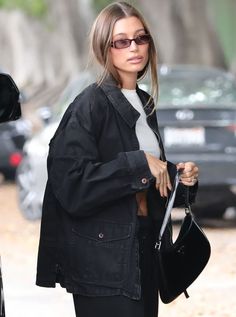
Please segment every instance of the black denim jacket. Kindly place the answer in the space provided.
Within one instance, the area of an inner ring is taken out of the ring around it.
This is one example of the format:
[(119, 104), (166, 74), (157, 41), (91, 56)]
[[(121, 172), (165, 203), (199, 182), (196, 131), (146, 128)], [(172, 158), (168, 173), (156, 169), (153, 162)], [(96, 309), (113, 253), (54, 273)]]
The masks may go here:
[[(150, 171), (143, 151), (139, 150), (139, 145), (135, 132), (135, 125), (139, 115), (112, 81), (108, 81), (100, 86), (93, 84), (84, 90), (68, 108), (50, 144), (48, 159), (48, 178), (44, 198), (39, 249), (38, 255), (37, 278), (36, 285), (54, 288), (57, 282), (69, 292), (93, 296), (100, 295), (125, 295), (137, 300), (141, 296), (137, 233), (137, 213), (136, 192), (148, 190), (148, 203), (149, 213), (158, 227), (164, 214), (166, 200), (160, 197), (153, 184), (154, 179)], [(166, 160), (161, 138), (159, 134), (156, 114), (148, 94), (137, 87), (137, 92), (141, 99), (146, 113), (148, 123), (157, 136), (161, 151), (161, 159)], [(180, 188), (177, 205), (184, 204), (183, 193)], [(195, 189), (191, 189), (192, 198), (195, 194)]]

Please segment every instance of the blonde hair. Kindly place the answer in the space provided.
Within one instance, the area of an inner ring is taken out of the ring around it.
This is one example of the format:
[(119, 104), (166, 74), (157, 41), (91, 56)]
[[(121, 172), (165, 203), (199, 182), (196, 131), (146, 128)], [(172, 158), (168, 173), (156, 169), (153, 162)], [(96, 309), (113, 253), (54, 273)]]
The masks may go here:
[[(111, 75), (115, 80), (120, 87), (122, 86), (121, 79), (117, 71), (113, 65), (111, 61), (109, 52), (111, 45), (114, 26), (117, 21), (123, 18), (130, 17), (137, 17), (143, 25), (146, 33), (150, 34), (150, 31), (144, 19), (137, 9), (132, 6), (126, 2), (114, 2), (103, 9), (97, 17), (92, 27), (90, 37), (90, 47), (92, 55), (96, 58), (97, 62), (103, 67), (103, 72), (98, 83), (101, 84), (105, 79)], [(153, 97), (158, 95), (158, 86), (157, 63), (157, 54), (154, 42), (152, 38), (149, 44), (149, 58), (147, 64), (142, 71), (138, 73), (138, 80), (142, 79), (146, 74), (150, 65), (151, 85), (151, 94)]]

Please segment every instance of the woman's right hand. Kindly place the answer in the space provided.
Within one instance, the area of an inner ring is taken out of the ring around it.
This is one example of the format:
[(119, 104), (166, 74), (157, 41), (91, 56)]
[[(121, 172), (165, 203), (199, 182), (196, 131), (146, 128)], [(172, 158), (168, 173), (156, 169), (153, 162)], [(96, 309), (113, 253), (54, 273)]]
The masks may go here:
[(167, 197), (168, 195), (168, 189), (171, 190), (172, 188), (167, 168), (167, 162), (164, 162), (158, 159), (152, 155), (148, 153), (145, 153), (148, 164), (151, 172), (154, 177), (155, 177), (156, 181), (156, 189), (159, 190), (161, 196), (163, 197)]

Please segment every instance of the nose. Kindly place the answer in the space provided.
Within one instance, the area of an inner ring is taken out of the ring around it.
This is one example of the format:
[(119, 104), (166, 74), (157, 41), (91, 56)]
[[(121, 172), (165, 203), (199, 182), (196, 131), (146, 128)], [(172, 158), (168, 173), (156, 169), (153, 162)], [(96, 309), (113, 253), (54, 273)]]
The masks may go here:
[(132, 41), (129, 48), (131, 52), (132, 51), (133, 51), (137, 50), (138, 46), (133, 39)]

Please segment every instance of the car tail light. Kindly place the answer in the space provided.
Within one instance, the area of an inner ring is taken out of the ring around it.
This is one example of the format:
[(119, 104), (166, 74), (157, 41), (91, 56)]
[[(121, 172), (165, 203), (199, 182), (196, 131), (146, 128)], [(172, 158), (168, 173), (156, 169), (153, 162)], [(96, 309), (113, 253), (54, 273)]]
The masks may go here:
[(236, 131), (236, 124), (232, 124), (226, 127), (227, 129), (228, 130), (234, 132)]
[(10, 155), (9, 162), (11, 166), (16, 167), (19, 165), (22, 160), (22, 154), (18, 152), (14, 152), (16, 153), (13, 153)]
[(231, 132), (234, 132), (235, 138), (236, 136), (236, 124), (232, 124), (228, 126), (227, 125), (226, 129)]

